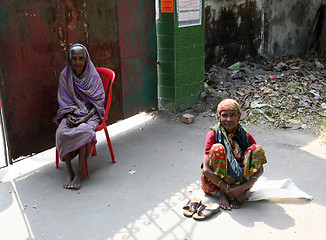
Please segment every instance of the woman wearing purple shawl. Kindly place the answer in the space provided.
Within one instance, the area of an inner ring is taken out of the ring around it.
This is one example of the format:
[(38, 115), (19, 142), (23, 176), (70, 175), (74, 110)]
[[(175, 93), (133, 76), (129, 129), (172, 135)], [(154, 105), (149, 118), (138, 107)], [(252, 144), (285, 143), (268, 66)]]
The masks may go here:
[[(96, 138), (95, 129), (103, 118), (104, 114), (104, 110), (103, 103), (105, 98), (105, 94), (101, 79), (92, 62), (86, 47), (80, 44), (73, 44), (69, 50), (67, 64), (61, 73), (60, 78), (58, 92), (58, 100), (59, 108), (56, 116), (53, 121), (59, 125), (56, 132), (56, 147), (59, 153), (60, 160), (66, 163), (67, 174), (66, 181), (63, 187), (67, 189), (79, 189), (81, 186), (83, 168), (87, 157), (91, 152), (96, 142)], [(79, 162), (76, 174), (74, 173), (71, 162), (79, 153)]]

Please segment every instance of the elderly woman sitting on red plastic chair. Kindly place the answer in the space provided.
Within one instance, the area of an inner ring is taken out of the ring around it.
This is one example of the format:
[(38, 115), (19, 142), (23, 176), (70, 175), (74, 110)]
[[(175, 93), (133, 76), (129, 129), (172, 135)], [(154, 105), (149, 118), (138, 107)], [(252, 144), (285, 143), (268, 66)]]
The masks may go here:
[[(67, 172), (66, 183), (62, 186), (67, 189), (80, 189), (83, 175), (83, 169), (87, 158), (91, 153), (96, 141), (95, 129), (102, 120), (104, 113), (104, 108), (103, 103), (105, 98), (105, 94), (101, 79), (92, 62), (86, 48), (80, 44), (73, 44), (69, 50), (67, 63), (60, 75), (58, 94), (58, 100), (59, 108), (56, 116), (53, 121), (59, 125), (56, 132), (56, 147), (58, 151), (60, 160), (65, 161)], [(73, 170), (71, 162), (79, 153), (79, 162), (76, 174)]]

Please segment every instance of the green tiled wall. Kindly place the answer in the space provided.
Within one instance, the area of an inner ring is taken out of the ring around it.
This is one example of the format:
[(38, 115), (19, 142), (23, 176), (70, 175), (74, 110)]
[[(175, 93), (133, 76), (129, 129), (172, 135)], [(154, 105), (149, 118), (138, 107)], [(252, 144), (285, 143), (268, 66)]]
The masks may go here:
[[(157, 23), (157, 27), (158, 67), (158, 92), (159, 104), (164, 108), (172, 110), (180, 109), (183, 110), (189, 108), (198, 103), (203, 88), (204, 72), (204, 20), (203, 16), (204, 4), (204, 0), (202, 2), (202, 24), (199, 26), (192, 26), (179, 28), (177, 20), (177, 12), (171, 13), (160, 13), (160, 17)], [(177, 9), (177, 0), (174, 0), (174, 9)]]

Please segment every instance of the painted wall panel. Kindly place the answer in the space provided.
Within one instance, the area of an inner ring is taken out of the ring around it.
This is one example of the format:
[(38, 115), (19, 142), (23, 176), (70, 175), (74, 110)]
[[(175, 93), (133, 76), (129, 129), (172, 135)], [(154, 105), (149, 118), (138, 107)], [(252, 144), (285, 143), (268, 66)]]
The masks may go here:
[(123, 118), (121, 85), (119, 41), (117, 17), (117, 7), (115, 1), (99, 0), (90, 1), (64, 0), (58, 1), (36, 0), (21, 1), (15, 0), (1, 0), (0, 5), (0, 45), (1, 95), (8, 136), (8, 146), (12, 159), (16, 159), (22, 156), (37, 153), (50, 147), (54, 146), (54, 135), (56, 126), (51, 122), (57, 111), (57, 98), (56, 98), (59, 75), (65, 65), (66, 55), (66, 49), (75, 42), (80, 42), (88, 48), (93, 61), (96, 66), (112, 68), (117, 74), (114, 89), (114, 98), (111, 113), (110, 120), (114, 121)]
[(155, 18), (155, 11), (154, 1), (149, 1), (137, 0), (133, 1), (123, 0), (118, 0), (119, 32), (121, 55), (121, 72), (123, 99), (123, 104), (124, 118), (157, 105), (157, 81), (156, 58), (156, 41)]
[[(3, 102), (3, 108), (7, 129), (9, 149), (12, 158), (17, 158), (22, 155), (26, 155), (41, 149), (48, 147), (50, 142), (53, 144), (53, 134), (55, 127), (51, 120), (56, 109), (56, 79), (59, 73), (59, 69), (63, 67), (64, 55), (56, 41), (58, 41), (56, 34), (59, 23), (57, 16), (50, 14), (57, 8), (56, 3), (44, 3), (37, 5), (35, 1), (1, 1), (1, 5), (0, 60), (0, 64), (2, 75), (2, 83), (1, 94)], [(46, 10), (47, 15), (43, 14)]]

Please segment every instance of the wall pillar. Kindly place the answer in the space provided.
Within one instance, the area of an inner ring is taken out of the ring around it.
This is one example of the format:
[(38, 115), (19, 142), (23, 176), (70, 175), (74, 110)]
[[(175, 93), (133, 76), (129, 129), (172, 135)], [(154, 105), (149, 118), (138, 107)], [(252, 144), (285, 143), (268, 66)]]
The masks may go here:
[[(191, 107), (199, 102), (201, 93), (203, 89), (204, 73), (204, 20), (204, 0), (198, 0), (199, 6), (195, 7), (193, 11), (187, 12), (184, 4), (187, 2), (196, 3), (196, 1), (174, 0), (159, 0), (159, 18), (156, 22), (157, 32), (158, 64), (158, 102), (160, 107), (174, 111), (179, 109), (183, 110)], [(201, 16), (197, 22), (194, 16), (188, 17), (191, 12), (196, 16)], [(184, 21), (180, 18), (180, 14), (178, 19), (178, 4), (179, 6), (179, 11), (183, 16)], [(191, 25), (194, 23), (199, 25)]]

